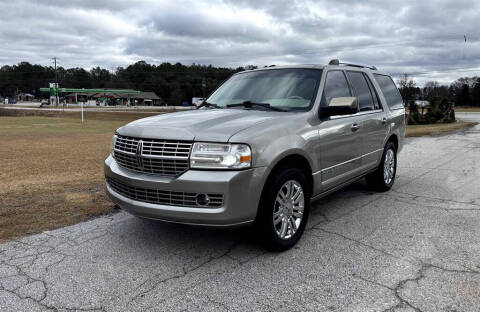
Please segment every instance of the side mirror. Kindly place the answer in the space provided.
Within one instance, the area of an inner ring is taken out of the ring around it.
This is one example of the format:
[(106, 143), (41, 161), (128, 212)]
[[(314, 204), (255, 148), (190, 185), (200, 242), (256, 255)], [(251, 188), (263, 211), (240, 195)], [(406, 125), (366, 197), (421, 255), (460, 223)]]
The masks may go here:
[(320, 115), (323, 120), (331, 116), (346, 115), (353, 114), (358, 112), (358, 106), (357, 101), (355, 97), (335, 97), (337, 98), (332, 98), (328, 106), (320, 108)]

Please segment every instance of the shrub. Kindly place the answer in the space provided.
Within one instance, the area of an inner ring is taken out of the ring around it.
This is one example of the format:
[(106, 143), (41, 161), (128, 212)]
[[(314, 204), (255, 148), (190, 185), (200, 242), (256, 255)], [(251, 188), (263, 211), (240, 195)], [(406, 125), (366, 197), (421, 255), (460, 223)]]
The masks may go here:
[(426, 112), (423, 116), (418, 110), (417, 104), (416, 106), (413, 100), (409, 104), (409, 109), (408, 124), (414, 125), (415, 124), (425, 124), (446, 123), (450, 123), (455, 121), (455, 115), (454, 110), (453, 103), (446, 98), (432, 97), (429, 102), (431, 102)]

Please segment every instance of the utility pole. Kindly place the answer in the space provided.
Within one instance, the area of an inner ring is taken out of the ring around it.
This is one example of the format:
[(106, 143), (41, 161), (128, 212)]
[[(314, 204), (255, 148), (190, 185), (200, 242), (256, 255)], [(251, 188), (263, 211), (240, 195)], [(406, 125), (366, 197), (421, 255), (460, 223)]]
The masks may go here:
[(57, 67), (57, 59), (55, 56), (53, 59), (54, 63), (55, 77), (55, 103), (57, 107), (59, 105), (58, 88), (58, 84)]

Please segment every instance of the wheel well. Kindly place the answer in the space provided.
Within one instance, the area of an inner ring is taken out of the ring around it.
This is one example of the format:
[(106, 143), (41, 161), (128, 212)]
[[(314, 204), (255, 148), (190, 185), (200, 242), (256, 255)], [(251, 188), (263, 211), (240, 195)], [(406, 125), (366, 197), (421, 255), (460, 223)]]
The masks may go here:
[(390, 141), (395, 145), (395, 149), (398, 150), (398, 139), (396, 135), (394, 134), (392, 134), (387, 141), (387, 142)]
[(271, 171), (267, 180), (267, 183), (272, 178), (275, 173), (284, 168), (294, 167), (299, 169), (303, 171), (305, 175), (309, 185), (310, 195), (313, 189), (313, 179), (311, 166), (306, 158), (302, 156), (297, 154), (292, 154), (294, 155), (289, 155), (280, 160), (274, 167)]

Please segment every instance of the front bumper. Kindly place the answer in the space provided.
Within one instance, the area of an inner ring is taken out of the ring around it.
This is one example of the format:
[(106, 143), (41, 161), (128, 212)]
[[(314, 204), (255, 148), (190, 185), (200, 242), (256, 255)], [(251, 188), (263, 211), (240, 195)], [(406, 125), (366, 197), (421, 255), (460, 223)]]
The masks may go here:
[(154, 204), (128, 198), (117, 192), (113, 188), (107, 181), (106, 185), (107, 193), (114, 203), (118, 204), (123, 209), (134, 215), (145, 218), (174, 222), (210, 226), (236, 226), (253, 222), (255, 218), (265, 178), (266, 167), (255, 168), (239, 171), (223, 171), (189, 170), (178, 177), (166, 177), (139, 173), (125, 169), (119, 166), (111, 154), (105, 161), (105, 178), (115, 180), (133, 187), (174, 192), (209, 193), (224, 194), (223, 205), (217, 208), (205, 207), (190, 207)]

